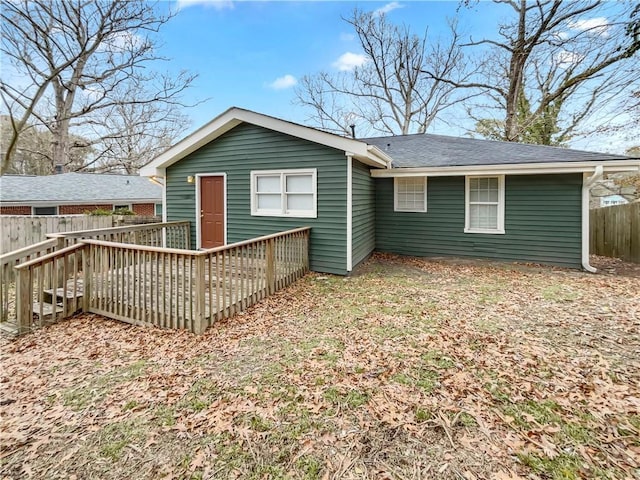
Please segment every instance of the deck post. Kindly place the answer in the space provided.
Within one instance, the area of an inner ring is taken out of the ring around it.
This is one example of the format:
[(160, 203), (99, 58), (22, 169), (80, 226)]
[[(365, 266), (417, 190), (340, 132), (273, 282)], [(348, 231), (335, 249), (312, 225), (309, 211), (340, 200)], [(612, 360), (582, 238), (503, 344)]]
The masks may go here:
[(83, 272), (83, 293), (82, 312), (84, 313), (88, 312), (90, 307), (91, 291), (92, 289), (91, 280), (93, 276), (91, 257), (94, 247), (90, 245), (86, 245), (82, 252), (83, 264), (82, 268)]
[(266, 243), (266, 275), (267, 291), (267, 295), (272, 295), (275, 291), (275, 239), (271, 238)]
[(16, 313), (19, 335), (30, 330), (33, 319), (33, 301), (32, 284), (33, 286), (32, 271), (30, 268), (19, 269), (16, 285)]
[(189, 225), (185, 225), (182, 227), (184, 231), (184, 237), (185, 245), (182, 247), (186, 249), (191, 249), (190, 234), (190, 225), (188, 224)]
[(192, 328), (194, 333), (201, 334), (206, 330), (207, 326), (205, 322), (205, 288), (206, 284), (205, 279), (205, 255), (200, 254), (195, 257), (195, 305), (194, 318), (192, 320)]

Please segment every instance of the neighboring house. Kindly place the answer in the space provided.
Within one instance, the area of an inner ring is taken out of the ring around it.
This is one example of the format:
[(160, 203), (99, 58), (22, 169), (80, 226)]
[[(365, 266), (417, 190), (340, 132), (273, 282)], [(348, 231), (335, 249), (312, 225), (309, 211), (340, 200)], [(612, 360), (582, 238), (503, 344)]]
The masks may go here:
[(359, 139), (346, 138), (243, 109), (231, 108), (163, 153), (140, 171), (142, 175), (163, 178), (165, 187), (165, 220), (192, 220), (192, 248), (210, 248), (300, 226), (311, 226), (310, 267), (314, 271), (347, 274), (374, 250), (417, 256), (462, 256), (547, 263), (588, 269), (589, 186), (605, 172), (638, 170), (640, 161), (627, 157), (549, 147), (431, 135), (414, 135)]
[(603, 207), (626, 204), (629, 203), (627, 199), (620, 195), (608, 195), (610, 196), (600, 197), (600, 206)]
[(5, 175), (0, 177), (0, 214), (9, 215), (53, 215), (82, 214), (96, 209), (113, 210), (120, 208), (127, 208), (140, 215), (160, 215), (162, 208), (162, 188), (147, 178), (133, 175), (94, 174), (86, 173), (65, 173), (57, 175), (39, 176)]
[(609, 175), (605, 178), (596, 182), (590, 191), (591, 195), (591, 200), (590, 204), (591, 208), (596, 208), (613, 205), (630, 203), (640, 198), (640, 192), (634, 184), (634, 177), (638, 176), (632, 172), (623, 172)]

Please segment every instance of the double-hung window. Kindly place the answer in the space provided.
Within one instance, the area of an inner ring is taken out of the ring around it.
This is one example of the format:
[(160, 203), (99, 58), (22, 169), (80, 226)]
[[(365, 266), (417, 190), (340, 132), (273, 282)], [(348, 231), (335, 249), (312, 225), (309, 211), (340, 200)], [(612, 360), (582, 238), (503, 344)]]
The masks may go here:
[(394, 180), (394, 210), (401, 212), (427, 212), (427, 176), (419, 177), (396, 177)]
[(504, 184), (504, 175), (497, 176), (467, 176), (465, 183), (465, 233), (475, 233), (504, 234), (504, 205), (505, 201)]
[(317, 218), (317, 192), (316, 169), (306, 169), (304, 170), (259, 171), (251, 171), (251, 213), (255, 216), (273, 216)]

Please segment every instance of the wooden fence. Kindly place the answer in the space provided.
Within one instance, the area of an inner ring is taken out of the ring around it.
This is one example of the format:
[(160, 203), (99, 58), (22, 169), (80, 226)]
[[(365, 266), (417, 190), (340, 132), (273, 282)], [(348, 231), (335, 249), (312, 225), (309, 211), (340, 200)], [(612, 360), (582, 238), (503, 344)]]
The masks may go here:
[(619, 205), (594, 209), (590, 211), (590, 250), (592, 254), (620, 258), (627, 261), (640, 263), (640, 203), (630, 203), (632, 204)]
[(11, 252), (24, 248), (45, 240), (47, 234), (94, 229), (101, 229), (136, 223), (157, 223), (161, 221), (158, 217), (124, 216), (117, 215), (109, 216), (76, 215), (48, 216), (1, 215), (0, 220), (0, 254)]
[[(231, 316), (297, 279), (308, 271), (308, 248), (310, 227), (283, 232), (208, 250), (196, 251), (146, 246), (85, 239), (76, 244), (17, 265), (17, 329), (22, 333), (45, 322), (60, 320), (78, 311), (92, 312), (137, 325), (151, 325), (167, 328), (185, 329), (200, 334), (217, 319)], [(53, 296), (53, 307), (48, 310), (45, 306)]]
[(110, 242), (131, 244), (154, 247), (162, 247), (178, 249), (190, 249), (190, 221), (175, 221), (171, 222), (131, 225), (101, 229), (95, 229), (54, 234), (48, 236), (52, 238), (63, 238), (67, 246), (84, 239), (100, 240)]

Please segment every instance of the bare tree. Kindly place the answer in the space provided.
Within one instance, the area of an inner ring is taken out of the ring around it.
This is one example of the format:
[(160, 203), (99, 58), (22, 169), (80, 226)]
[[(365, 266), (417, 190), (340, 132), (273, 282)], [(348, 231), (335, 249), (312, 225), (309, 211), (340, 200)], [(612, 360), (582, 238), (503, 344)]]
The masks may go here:
[(135, 174), (143, 166), (171, 145), (178, 137), (182, 136), (191, 123), (188, 117), (181, 113), (179, 105), (166, 102), (142, 103), (131, 103), (128, 99), (142, 97), (148, 86), (130, 78), (130, 81), (114, 92), (113, 98), (118, 100), (110, 108), (101, 110), (99, 116), (86, 118), (83, 129), (92, 131), (88, 136), (95, 139), (91, 146), (94, 150), (93, 158), (84, 165), (84, 169), (99, 172)]
[(545, 144), (561, 144), (571, 138), (581, 126), (594, 121), (593, 116), (630, 88), (640, 75), (634, 56), (640, 48), (638, 6), (632, 2), (609, 2), (598, 0), (579, 0), (570, 2), (558, 0), (493, 0), (509, 9), (511, 14), (508, 20), (499, 25), (497, 37), (470, 42), (465, 46), (481, 49), (475, 56), (480, 58), (474, 69), (476, 73), (472, 82), (461, 82), (448, 79), (434, 71), (430, 72), (433, 78), (445, 81), (452, 86), (470, 88), (483, 92), (483, 102), (468, 108), (471, 117), (480, 122), (478, 131), (508, 141), (532, 141)]
[[(4, 173), (26, 175), (46, 175), (51, 173), (52, 155), (52, 134), (45, 128), (27, 124), (19, 138), (12, 155), (6, 166)], [(75, 170), (82, 168), (89, 158), (93, 155), (93, 151), (88, 140), (79, 135), (70, 134), (70, 154), (66, 169)], [(9, 144), (14, 133), (13, 128), (15, 121), (6, 115), (0, 115), (0, 145), (3, 147)], [(4, 151), (0, 149), (1, 159), (5, 156)]]
[(451, 38), (447, 41), (429, 42), (426, 34), (421, 37), (412, 33), (408, 27), (395, 25), (388, 22), (385, 15), (355, 10), (352, 16), (344, 20), (354, 28), (365, 56), (365, 62), (351, 71), (335, 75), (325, 72), (304, 77), (296, 91), (298, 103), (311, 109), (310, 122), (321, 128), (343, 134), (349, 134), (349, 124), (359, 120), (374, 131), (390, 134), (424, 133), (436, 117), (444, 110), (463, 99), (458, 95), (454, 95), (455, 88), (450, 84), (425, 74), (425, 70), (436, 72), (438, 77), (465, 79), (463, 72), (464, 62), (458, 43), (459, 38), (455, 22), (450, 22)]
[[(11, 160), (20, 135), (30, 123), (45, 126), (52, 134), (51, 165), (68, 163), (72, 146), (71, 131), (92, 119), (103, 116), (118, 105), (178, 104), (182, 93), (194, 79), (193, 75), (183, 72), (174, 77), (153, 71), (152, 64), (161, 58), (155, 55), (153, 36), (171, 17), (157, 14), (157, 5), (140, 0), (17, 0), (3, 3), (2, 14), (2, 55), (11, 67), (3, 69), (0, 89), (5, 109), (10, 113), (13, 134), (6, 147), (2, 167), (3, 172)], [(123, 98), (117, 94), (132, 80), (146, 87), (134, 97)]]

